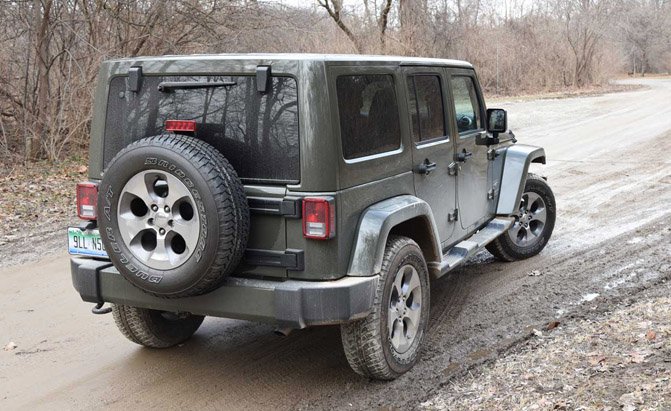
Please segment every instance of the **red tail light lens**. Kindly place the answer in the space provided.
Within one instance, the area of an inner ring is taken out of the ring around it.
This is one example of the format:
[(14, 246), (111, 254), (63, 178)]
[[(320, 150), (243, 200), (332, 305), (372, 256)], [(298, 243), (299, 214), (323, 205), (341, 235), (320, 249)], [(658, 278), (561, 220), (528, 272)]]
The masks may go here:
[(179, 132), (196, 132), (196, 121), (192, 120), (166, 120), (164, 126), (166, 131)]
[(333, 197), (305, 197), (302, 202), (303, 226), (303, 234), (305, 238), (324, 240), (335, 237), (335, 210)]
[(90, 220), (95, 220), (97, 217), (97, 204), (98, 186), (96, 183), (86, 182), (77, 184), (76, 192), (77, 194), (77, 211), (79, 219)]

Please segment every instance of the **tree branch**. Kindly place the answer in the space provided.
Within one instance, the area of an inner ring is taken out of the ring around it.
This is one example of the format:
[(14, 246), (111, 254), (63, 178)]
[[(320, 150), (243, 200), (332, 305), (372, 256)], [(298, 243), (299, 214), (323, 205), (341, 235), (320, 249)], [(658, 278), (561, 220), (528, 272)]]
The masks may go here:
[(381, 44), (384, 48), (385, 42), (385, 35), (388, 24), (388, 16), (391, 10), (393, 0), (386, 0), (386, 2), (383, 9), (382, 9), (379, 21), (380, 41)]
[(363, 49), (361, 42), (359, 40), (345, 24), (342, 20), (341, 16), (342, 6), (341, 0), (318, 0), (318, 4), (326, 10), (330, 16), (342, 31), (343, 31), (353, 44), (358, 53), (362, 53)]

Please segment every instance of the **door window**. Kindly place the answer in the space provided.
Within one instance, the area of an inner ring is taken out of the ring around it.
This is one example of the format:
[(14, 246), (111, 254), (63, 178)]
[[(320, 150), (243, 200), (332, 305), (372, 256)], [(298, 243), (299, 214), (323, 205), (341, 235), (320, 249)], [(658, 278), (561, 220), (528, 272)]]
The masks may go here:
[(340, 123), (342, 148), (345, 159), (354, 159), (395, 150), (400, 147), (401, 139), (397, 102), (393, 75), (354, 75), (338, 76), (336, 83)]
[(464, 76), (456, 76), (451, 79), (452, 90), (454, 98), (455, 112), (458, 131), (461, 135), (472, 131), (482, 129), (481, 109), (475, 85), (472, 77)]
[(436, 75), (414, 75), (407, 78), (409, 94), (409, 109), (411, 114), (412, 126), (412, 132), (414, 141), (419, 142), (431, 140), (447, 136), (446, 130), (443, 101), (440, 77)]

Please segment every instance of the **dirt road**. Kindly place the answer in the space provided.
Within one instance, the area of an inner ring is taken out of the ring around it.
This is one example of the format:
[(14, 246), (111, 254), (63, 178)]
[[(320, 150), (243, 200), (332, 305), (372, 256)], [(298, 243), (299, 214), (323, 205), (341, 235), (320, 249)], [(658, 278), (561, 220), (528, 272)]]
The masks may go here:
[(370, 382), (351, 373), (342, 352), (338, 327), (325, 327), (295, 332), (284, 338), (273, 335), (269, 326), (232, 320), (208, 319), (192, 340), (180, 347), (161, 351), (142, 349), (126, 341), (115, 328), (111, 316), (93, 316), (71, 287), (67, 256), (60, 254), (39, 262), (0, 269), (0, 345), (13, 341), (19, 346), (11, 351), (0, 351), (0, 408), (86, 408), (107, 405), (114, 409), (142, 408), (361, 408), (384, 405), (402, 408), (418, 406), (451, 378), (457, 378), (473, 365), (492, 358), (528, 337), (531, 329), (558, 317), (563, 323), (588, 314), (593, 304), (604, 305), (624, 295), (633, 295), (671, 277), (671, 98), (671, 80), (641, 80), (648, 88), (637, 91), (594, 97), (502, 103), (510, 112), (510, 123), (521, 143), (544, 145), (550, 162), (534, 170), (548, 177), (557, 197), (558, 218), (553, 239), (541, 255), (525, 262), (503, 264), (482, 253), (466, 266), (432, 285), (432, 325), (421, 361), (411, 372), (391, 383)]

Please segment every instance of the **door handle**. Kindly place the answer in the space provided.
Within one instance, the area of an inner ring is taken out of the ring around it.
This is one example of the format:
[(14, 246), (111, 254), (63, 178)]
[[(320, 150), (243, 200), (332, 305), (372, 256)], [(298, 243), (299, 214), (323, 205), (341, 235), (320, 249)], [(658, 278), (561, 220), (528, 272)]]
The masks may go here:
[(468, 158), (472, 157), (473, 153), (468, 151), (465, 149), (464, 148), (461, 152), (457, 153), (456, 158), (457, 156), (457, 161), (461, 162), (465, 162)]
[(427, 175), (429, 174), (436, 169), (437, 165), (436, 163), (432, 162), (428, 159), (425, 159), (424, 162), (420, 163), (416, 168), (416, 172), (420, 174)]

